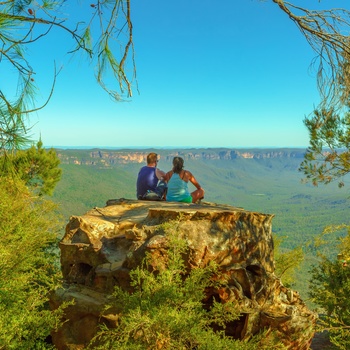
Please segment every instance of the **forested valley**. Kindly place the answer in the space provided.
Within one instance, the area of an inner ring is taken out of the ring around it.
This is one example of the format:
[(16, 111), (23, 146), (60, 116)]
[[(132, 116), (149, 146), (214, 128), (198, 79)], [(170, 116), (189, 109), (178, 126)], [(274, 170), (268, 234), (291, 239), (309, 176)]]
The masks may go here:
[[(285, 252), (299, 247), (303, 247), (304, 261), (296, 272), (293, 288), (299, 291), (308, 304), (308, 283), (310, 266), (317, 263), (317, 253), (321, 252), (334, 259), (337, 253), (338, 237), (344, 235), (343, 231), (323, 237), (328, 243), (320, 246), (315, 245), (316, 240), (329, 225), (347, 224), (347, 212), (349, 208), (349, 191), (347, 187), (339, 188), (336, 183), (316, 187), (309, 183), (303, 183), (303, 175), (299, 170), (301, 157), (290, 157), (291, 152), (303, 154), (303, 150), (283, 150), (273, 149), (274, 154), (284, 153), (285, 156), (248, 158), (216, 159), (212, 155), (221, 151), (215, 149), (191, 150), (154, 150), (160, 154), (159, 168), (166, 171), (171, 170), (171, 155), (178, 151), (185, 159), (185, 168), (191, 171), (206, 190), (205, 201), (233, 205), (247, 210), (271, 214), (275, 215), (272, 226), (273, 234), (281, 241), (279, 249)], [(62, 179), (58, 184), (53, 197), (54, 201), (58, 203), (64, 222), (68, 222), (70, 215), (80, 215), (95, 207), (103, 207), (108, 199), (122, 198), (135, 199), (136, 178), (139, 168), (145, 164), (139, 161), (120, 161), (91, 158), (91, 154), (97, 150), (57, 150), (61, 158)], [(150, 150), (104, 150), (109, 154), (116, 153), (146, 155)], [(271, 150), (247, 150), (260, 155), (271, 151)], [(192, 159), (187, 155), (192, 153), (206, 155)]]

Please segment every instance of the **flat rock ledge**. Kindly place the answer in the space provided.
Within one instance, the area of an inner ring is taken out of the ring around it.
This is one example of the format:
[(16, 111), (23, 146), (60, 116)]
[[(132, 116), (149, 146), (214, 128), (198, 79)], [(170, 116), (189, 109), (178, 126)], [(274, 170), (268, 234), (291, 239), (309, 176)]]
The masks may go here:
[(116, 285), (130, 291), (129, 271), (139, 265), (147, 251), (158, 263), (166, 246), (166, 239), (159, 228), (162, 224), (176, 220), (179, 232), (186, 241), (190, 250), (191, 261), (186, 262), (191, 266), (200, 267), (206, 266), (212, 260), (218, 264), (228, 282), (226, 287), (208, 291), (207, 300), (217, 299), (224, 303), (232, 301), (238, 302), (242, 310), (242, 315), (239, 320), (227, 326), (227, 334), (237, 339), (244, 339), (264, 329), (276, 331), (281, 341), (288, 349), (299, 350), (309, 349), (313, 336), (317, 315), (308, 309), (296, 291), (286, 288), (274, 274), (274, 265), (273, 242), (271, 231), (273, 215), (247, 211), (237, 207), (204, 202), (199, 205), (182, 203), (141, 201), (125, 199), (107, 200), (106, 206), (102, 208), (95, 208), (81, 216), (72, 216), (66, 227), (65, 234), (59, 245), (61, 253), (61, 264), (64, 281), (63, 287), (57, 290), (51, 298), (51, 307), (55, 308), (64, 302), (74, 300), (74, 304), (67, 308), (64, 317), (66, 321), (58, 331), (52, 334), (53, 342), (57, 349), (68, 350), (84, 349), (102, 323), (115, 328), (118, 315), (104, 311), (108, 296)]

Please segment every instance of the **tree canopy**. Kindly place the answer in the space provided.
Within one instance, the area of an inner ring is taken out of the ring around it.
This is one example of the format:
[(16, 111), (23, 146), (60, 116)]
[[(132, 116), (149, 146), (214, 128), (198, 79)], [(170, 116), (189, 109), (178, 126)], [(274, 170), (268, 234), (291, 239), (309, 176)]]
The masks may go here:
[(55, 187), (60, 180), (62, 171), (59, 167), (60, 161), (56, 153), (53, 149), (47, 150), (42, 147), (43, 145), (41, 141), (39, 141), (36, 147), (33, 146), (25, 150), (18, 150), (12, 153), (7, 153), (2, 157), (0, 157), (0, 167), (1, 177), (16, 177), (22, 181), (33, 194), (41, 196), (44, 195), (52, 195)]

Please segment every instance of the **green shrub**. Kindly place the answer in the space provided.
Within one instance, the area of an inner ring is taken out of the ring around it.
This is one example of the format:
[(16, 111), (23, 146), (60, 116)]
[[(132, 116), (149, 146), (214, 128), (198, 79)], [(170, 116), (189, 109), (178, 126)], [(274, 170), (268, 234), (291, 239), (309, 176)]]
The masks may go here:
[(4, 153), (0, 158), (0, 167), (2, 176), (6, 175), (14, 177), (15, 176), (21, 179), (32, 193), (39, 195), (47, 195), (51, 196), (57, 184), (60, 180), (62, 171), (59, 167), (60, 161), (56, 153), (53, 149), (47, 150), (42, 147), (43, 143), (40, 141), (34, 146), (25, 150), (18, 150), (12, 154)]
[[(260, 342), (264, 335), (248, 341), (235, 340), (225, 335), (225, 324), (236, 320), (240, 314), (236, 306), (232, 303), (214, 302), (209, 309), (202, 307), (206, 288), (215, 286), (213, 275), (219, 274), (217, 266), (213, 263), (203, 268), (193, 268), (188, 272), (183, 257), (189, 253), (186, 248), (186, 242), (177, 235), (176, 221), (171, 224), (164, 225), (168, 245), (163, 259), (153, 260), (151, 255), (147, 256), (142, 265), (131, 272), (133, 293), (126, 292), (120, 288), (116, 288), (111, 306), (113, 310), (118, 310), (119, 320), (117, 327), (112, 329), (103, 326), (91, 343), (91, 349), (117, 349), (121, 350), (152, 349), (189, 349), (206, 350), (235, 349), (239, 350), (270, 349), (282, 349), (283, 345), (270, 345), (263, 347)], [(222, 330), (218, 331), (213, 331), (213, 325)]]
[(58, 224), (53, 215), (54, 208), (53, 203), (38, 198), (34, 199), (24, 186), (19, 183), (13, 184), (14, 179), (2, 177), (0, 183), (0, 303), (0, 349), (45, 349), (50, 347), (45, 340), (56, 326), (60, 310), (52, 313), (48, 308), (48, 296), (50, 291), (54, 289), (60, 276), (57, 264), (57, 256), (55, 252), (57, 244), (57, 236)]
[[(332, 259), (325, 256), (321, 256), (321, 262), (316, 266), (314, 266), (311, 272), (310, 289), (310, 295), (314, 303), (320, 306), (322, 315), (321, 320), (321, 330), (325, 330), (329, 331), (330, 338), (331, 342), (339, 348), (345, 350), (350, 348), (350, 254), (350, 232), (348, 226), (348, 233), (346, 237), (340, 239), (341, 243), (339, 246), (339, 253), (337, 257)], [(332, 231), (345, 228), (343, 225), (332, 229)]]
[(287, 249), (281, 250), (281, 244), (284, 239), (275, 235), (274, 238), (274, 247), (275, 269), (275, 273), (278, 278), (280, 278), (283, 283), (286, 287), (290, 288), (294, 285), (296, 280), (295, 276), (296, 270), (300, 268), (300, 266), (304, 259), (304, 255), (303, 251), (301, 247), (297, 247), (293, 249)]

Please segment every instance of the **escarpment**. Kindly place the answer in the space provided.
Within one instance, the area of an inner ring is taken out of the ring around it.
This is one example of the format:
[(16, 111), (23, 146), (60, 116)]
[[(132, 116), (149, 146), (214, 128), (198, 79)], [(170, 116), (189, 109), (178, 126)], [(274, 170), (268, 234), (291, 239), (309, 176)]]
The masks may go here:
[[(305, 149), (285, 149), (280, 149), (201, 149), (165, 150), (156, 150), (165, 162), (171, 162), (174, 156), (180, 156), (186, 160), (209, 161), (216, 161), (244, 159), (253, 159), (257, 160), (266, 159), (297, 159), (301, 162), (304, 157)], [(64, 150), (57, 150), (57, 155), (62, 164), (89, 165), (103, 167), (107, 167), (124, 164), (130, 164), (134, 163), (138, 164), (145, 163), (149, 150), (113, 150), (93, 149), (84, 151)]]
[(226, 334), (238, 339), (245, 339), (265, 329), (274, 330), (282, 343), (290, 349), (308, 349), (313, 336), (316, 315), (308, 309), (296, 291), (286, 288), (274, 274), (273, 240), (271, 233), (273, 215), (246, 211), (232, 206), (204, 203), (200, 205), (168, 202), (153, 202), (120, 199), (108, 201), (106, 207), (94, 209), (81, 216), (73, 216), (67, 225), (65, 235), (60, 243), (62, 269), (64, 281), (63, 287), (56, 291), (51, 300), (52, 308), (56, 307), (65, 301), (74, 300), (74, 304), (67, 308), (64, 316), (65, 321), (60, 329), (52, 335), (54, 345), (59, 349), (83, 349), (95, 334), (101, 322), (115, 328), (119, 316), (105, 310), (106, 300), (116, 285), (130, 291), (130, 271), (139, 265), (147, 253), (155, 258), (150, 260), (158, 263), (164, 255), (166, 237), (159, 228), (163, 224), (176, 220), (179, 232), (186, 242), (191, 253), (189, 267), (204, 267), (212, 260), (217, 263), (226, 280), (226, 286), (208, 289), (206, 300), (218, 300), (223, 303), (236, 302), (243, 309), (240, 319), (233, 324), (227, 325)]

